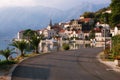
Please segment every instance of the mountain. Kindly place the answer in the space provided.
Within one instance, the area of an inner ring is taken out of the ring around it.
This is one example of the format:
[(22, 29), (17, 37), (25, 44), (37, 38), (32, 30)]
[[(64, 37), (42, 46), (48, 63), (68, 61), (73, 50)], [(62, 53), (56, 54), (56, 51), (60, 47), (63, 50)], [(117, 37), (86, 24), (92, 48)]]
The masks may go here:
[(53, 23), (61, 22), (66, 21), (70, 21), (68, 20), (79, 18), (80, 15), (86, 11), (95, 11), (101, 8), (108, 6), (110, 4), (101, 4), (97, 5), (89, 3), (79, 3), (81, 4), (71, 9), (64, 11), (58, 9), (46, 7), (41, 6), (31, 7), (16, 7), (4, 8), (0, 8), (0, 38), (9, 38), (14, 37), (17, 33), (18, 31), (28, 29), (28, 28), (35, 29), (40, 29), (47, 26), (49, 23), (50, 19), (52, 19)]
[(40, 7), (26, 7), (28, 8), (18, 7), (10, 8), (0, 9), (0, 36), (4, 37), (5, 36), (9, 37), (7, 35), (9, 34), (10, 36), (17, 33), (18, 31), (30, 28), (33, 29), (40, 29), (42, 27), (46, 26), (49, 22), (50, 18), (53, 18), (54, 21), (55, 17), (56, 19), (57, 17), (59, 22), (59, 16), (62, 14), (59, 14), (63, 12), (62, 11), (55, 9), (43, 7), (39, 6)]
[(79, 16), (85, 12), (91, 11), (89, 12), (94, 12), (102, 8), (107, 7), (110, 5), (108, 4), (94, 4), (87, 2), (82, 2), (84, 3), (79, 3), (81, 4), (77, 6), (70, 9), (65, 12), (68, 12), (66, 13), (70, 15), (66, 15), (67, 17), (66, 18), (67, 20), (79, 18)]

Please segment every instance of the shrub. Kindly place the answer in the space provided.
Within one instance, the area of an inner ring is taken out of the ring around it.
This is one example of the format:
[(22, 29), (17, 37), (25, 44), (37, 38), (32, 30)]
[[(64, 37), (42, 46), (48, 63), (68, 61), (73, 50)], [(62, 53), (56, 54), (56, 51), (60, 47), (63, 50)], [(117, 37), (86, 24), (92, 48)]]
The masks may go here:
[(8, 60), (10, 61), (5, 60), (4, 61), (0, 61), (0, 71), (8, 71), (14, 66), (12, 65), (18, 63), (15, 61), (12, 61)]
[(110, 53), (110, 49), (108, 48), (107, 48), (104, 50), (104, 54), (109, 54)]
[(117, 36), (113, 36), (112, 39), (112, 56), (115, 58), (113, 59), (118, 59), (118, 56), (120, 56), (120, 35), (115, 35)]
[(5, 60), (4, 61), (0, 61), (0, 65), (6, 65), (10, 64), (8, 65), (12, 64), (16, 64), (17, 62), (18, 61), (8, 60), (10, 61)]
[(116, 44), (116, 45), (112, 47), (112, 54), (115, 59), (117, 59), (118, 56), (120, 56), (120, 43), (118, 44)]
[(64, 50), (69, 50), (70, 48), (69, 44), (64, 43), (62, 46)]

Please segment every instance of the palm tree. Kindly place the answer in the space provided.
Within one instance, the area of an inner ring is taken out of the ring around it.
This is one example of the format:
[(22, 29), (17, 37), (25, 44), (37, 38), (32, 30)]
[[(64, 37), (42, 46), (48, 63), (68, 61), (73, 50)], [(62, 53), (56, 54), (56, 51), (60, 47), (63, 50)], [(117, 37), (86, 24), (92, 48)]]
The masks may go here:
[(10, 45), (13, 46), (20, 50), (21, 54), (21, 56), (24, 56), (24, 51), (28, 46), (28, 45), (27, 41), (23, 40), (19, 41), (15, 41)]
[(15, 49), (9, 49), (9, 46), (7, 49), (3, 50), (0, 51), (0, 55), (3, 55), (6, 59), (8, 61), (10, 60), (7, 58), (9, 58), (11, 54), (16, 53), (12, 51)]
[(31, 38), (30, 43), (33, 47), (35, 51), (35, 53), (39, 53), (38, 49), (40, 41), (42, 38), (41, 34), (40, 36), (37, 34), (36, 34)]
[(27, 37), (29, 44), (29, 46), (32, 46), (35, 51), (35, 53), (39, 53), (38, 49), (40, 41), (44, 36), (43, 35), (39, 35), (36, 31), (29, 29), (25, 30), (25, 32), (23, 34), (24, 37)]

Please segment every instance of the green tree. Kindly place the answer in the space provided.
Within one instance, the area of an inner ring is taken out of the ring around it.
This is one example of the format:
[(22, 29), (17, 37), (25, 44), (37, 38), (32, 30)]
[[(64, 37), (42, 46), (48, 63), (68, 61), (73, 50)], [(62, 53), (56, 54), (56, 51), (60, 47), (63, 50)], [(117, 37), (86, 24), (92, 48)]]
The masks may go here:
[(9, 58), (11, 54), (16, 53), (12, 51), (15, 49), (11, 49), (7, 48), (8, 49), (2, 50), (0, 51), (0, 55), (3, 55), (6, 59), (8, 61), (10, 60), (7, 58)]
[(24, 30), (26, 31), (22, 34), (26, 37), (27, 37), (29, 43), (29, 47), (31, 47), (31, 49), (32, 49), (36, 52), (34, 53), (39, 53), (38, 49), (41, 38), (42, 40), (44, 36), (43, 35), (39, 35), (36, 31), (30, 29), (26, 29), (28, 30)]
[(94, 39), (95, 37), (95, 31), (93, 30), (91, 31), (90, 32), (89, 37), (90, 39)]
[(110, 22), (111, 20), (110, 24), (111, 22), (112, 27), (114, 27), (118, 24), (120, 24), (120, 0), (110, 0), (112, 1), (110, 5), (112, 12)]
[(38, 49), (39, 51), (38, 47), (39, 49), (39, 44), (43, 37), (42, 35), (38, 36), (40, 35), (36, 34), (35, 35), (31, 37), (30, 41), (29, 41), (31, 46), (32, 46), (35, 51), (35, 53), (39, 53)]
[(35, 31), (30, 29), (26, 29), (28, 30), (25, 30), (23, 34), (23, 38), (30, 40), (32, 36), (33, 37), (37, 32)]
[(95, 17), (95, 13), (93, 12), (86, 12), (82, 15), (86, 18), (94, 18)]
[(19, 41), (13, 41), (12, 45), (11, 43), (10, 45), (15, 47), (20, 50), (21, 54), (21, 56), (24, 56), (24, 52), (25, 50), (28, 46), (28, 45), (27, 41), (23, 40)]
[(109, 24), (109, 20), (110, 14), (108, 13), (103, 13), (100, 18), (100, 21), (103, 23)]

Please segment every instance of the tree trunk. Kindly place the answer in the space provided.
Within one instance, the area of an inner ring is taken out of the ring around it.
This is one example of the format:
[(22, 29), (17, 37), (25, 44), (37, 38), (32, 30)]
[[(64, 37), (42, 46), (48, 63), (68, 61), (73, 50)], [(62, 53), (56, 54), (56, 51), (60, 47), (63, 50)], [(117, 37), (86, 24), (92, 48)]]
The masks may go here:
[(24, 57), (24, 53), (25, 52), (21, 51), (21, 57)]
[(7, 56), (6, 59), (7, 63), (9, 60)]
[(38, 48), (39, 47), (35, 47), (35, 53), (38, 54), (39, 53)]

